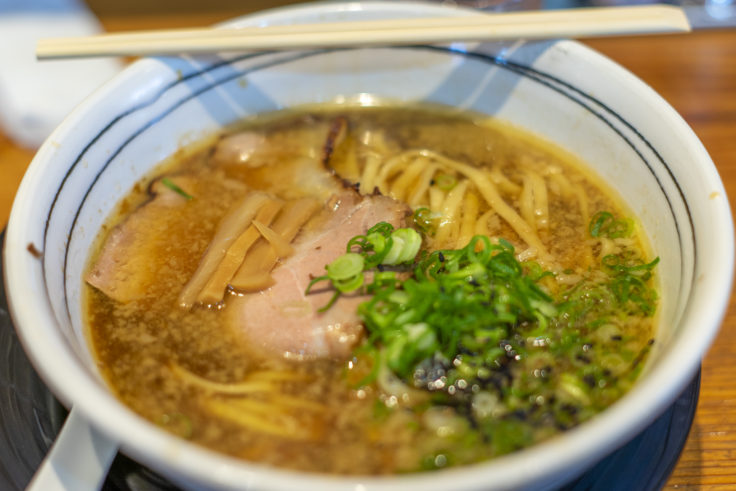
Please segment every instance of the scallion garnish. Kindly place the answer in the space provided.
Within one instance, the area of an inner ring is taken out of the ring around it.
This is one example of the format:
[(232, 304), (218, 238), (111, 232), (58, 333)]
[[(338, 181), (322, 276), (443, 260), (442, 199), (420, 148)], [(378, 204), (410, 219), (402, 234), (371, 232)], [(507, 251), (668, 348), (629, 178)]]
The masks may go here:
[(441, 174), (443, 173), (437, 175), (434, 179), (434, 184), (440, 189), (445, 191), (449, 191), (457, 185), (458, 181), (457, 177), (449, 174)]
[(350, 292), (359, 288), (363, 283), (363, 276), (364, 260), (361, 255), (354, 253), (346, 253), (336, 259), (326, 267), (327, 271), (327, 276), (332, 282), (335, 288), (341, 292)]
[[(559, 428), (567, 428), (595, 414), (594, 406), (603, 407), (616, 399), (634, 378), (649, 347), (632, 349), (621, 334), (631, 319), (654, 315), (658, 294), (649, 282), (659, 258), (646, 262), (629, 249), (603, 257), (599, 270), (586, 275), (576, 284), (552, 294), (542, 286), (554, 274), (532, 261), (518, 262), (513, 245), (502, 238), (495, 243), (487, 236), (474, 236), (464, 248), (421, 252), (421, 236), (413, 229), (394, 230), (389, 224), (381, 223), (349, 241), (346, 254), (327, 266), (328, 274), (311, 282), (330, 280), (336, 292), (324, 311), (343, 293), (359, 289), (370, 297), (357, 308), (368, 335), (358, 350), (372, 360), (372, 369), (359, 384), (379, 382), (382, 371), (389, 370), (406, 384), (431, 392), (434, 401), (456, 407), (494, 441), (500, 433), (513, 428), (528, 429), (541, 419), (552, 417)], [(588, 226), (592, 238), (618, 238), (632, 233), (634, 223), (607, 212), (596, 213)], [(503, 401), (501, 412), (491, 417), (477, 407), (485, 399)], [(541, 400), (550, 402), (550, 413), (536, 411)], [(503, 438), (511, 447), (497, 450), (502, 453), (512, 450), (517, 439)], [(370, 281), (363, 281), (370, 270)]]
[(400, 281), (395, 273), (378, 276), (366, 288), (371, 298), (359, 306), (359, 313), (372, 339), (385, 349), (387, 365), (404, 380), (412, 380), (416, 367), (423, 361), (438, 355), (447, 360), (453, 360), (461, 351), (481, 353), (477, 360), (467, 360), (478, 368), (494, 360), (482, 360), (500, 340), (509, 336), (512, 327), (521, 323), (547, 322), (556, 311), (551, 298), (533, 281), (524, 274), (524, 267), (515, 259), (513, 246), (505, 240), (493, 245), (486, 236), (475, 236), (466, 247), (456, 250), (436, 251), (419, 260), (416, 264), (413, 276)]
[(593, 215), (589, 225), (589, 232), (592, 238), (597, 238), (601, 237), (608, 238), (614, 238), (629, 237), (633, 230), (633, 223), (629, 218), (615, 219), (612, 213), (605, 211), (600, 211)]
[(161, 183), (171, 190), (175, 192), (183, 197), (188, 200), (193, 199), (193, 196), (189, 194), (176, 184), (167, 177), (163, 177), (161, 180)]
[(423, 234), (432, 236), (436, 233), (437, 223), (440, 214), (433, 212), (428, 208), (424, 207), (420, 207), (413, 212), (413, 220), (414, 224)]
[(318, 310), (321, 312), (327, 310), (336, 301), (340, 294), (353, 292), (359, 289), (364, 283), (364, 271), (371, 270), (380, 266), (394, 266), (412, 262), (420, 249), (422, 241), (421, 236), (414, 229), (402, 228), (395, 230), (393, 226), (385, 222), (380, 222), (367, 231), (366, 235), (353, 237), (348, 243), (346, 253), (340, 256), (326, 266), (327, 274), (311, 280), (306, 290), (307, 295), (315, 284), (324, 281), (330, 281), (335, 290), (333, 297), (327, 305)]

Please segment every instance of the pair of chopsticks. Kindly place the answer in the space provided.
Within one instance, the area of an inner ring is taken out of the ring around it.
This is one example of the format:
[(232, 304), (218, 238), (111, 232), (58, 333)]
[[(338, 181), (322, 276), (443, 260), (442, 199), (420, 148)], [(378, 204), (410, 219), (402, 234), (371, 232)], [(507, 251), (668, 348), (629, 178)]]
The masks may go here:
[(682, 10), (673, 6), (647, 6), (592, 8), (504, 13), (479, 13), (467, 16), (344, 22), (258, 27), (183, 29), (106, 34), (87, 37), (42, 39), (37, 44), (36, 54), (38, 59), (108, 56), (134, 56), (191, 54), (236, 51), (258, 51), (355, 46), (411, 45), (418, 44), (484, 41), (510, 39), (545, 39), (685, 32), (690, 31), (690, 25)]

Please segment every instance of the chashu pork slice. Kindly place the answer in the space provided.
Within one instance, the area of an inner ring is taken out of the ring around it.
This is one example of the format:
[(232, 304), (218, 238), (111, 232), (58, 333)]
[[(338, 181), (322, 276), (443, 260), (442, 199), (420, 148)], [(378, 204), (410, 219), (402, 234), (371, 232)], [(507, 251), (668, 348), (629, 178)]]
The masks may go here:
[[(157, 280), (158, 273), (156, 265), (149, 259), (156, 256), (169, 245), (171, 232), (168, 217), (187, 204), (186, 198), (163, 183), (163, 179), (158, 179), (151, 184), (149, 191), (151, 199), (136, 210), (110, 232), (95, 262), (85, 276), (85, 281), (116, 301), (126, 303), (143, 297), (151, 284)], [(194, 178), (187, 176), (172, 177), (168, 180), (186, 192), (194, 188)]]
[(341, 295), (335, 304), (324, 313), (317, 312), (330, 301), (334, 291), (324, 283), (316, 285), (307, 296), (305, 291), (311, 279), (325, 274), (325, 266), (346, 252), (346, 244), (354, 236), (363, 234), (376, 223), (385, 221), (398, 228), (404, 226), (406, 217), (411, 213), (405, 204), (384, 196), (361, 196), (352, 190), (333, 198), (328, 204), (330, 215), (319, 229), (307, 233), (294, 244), (294, 253), (273, 270), (274, 285), (266, 290), (229, 298), (225, 312), (232, 326), (242, 330), (254, 354), (261, 357), (314, 358), (328, 358), (341, 359), (349, 356), (362, 334), (362, 327), (356, 307), (367, 298), (360, 295)]

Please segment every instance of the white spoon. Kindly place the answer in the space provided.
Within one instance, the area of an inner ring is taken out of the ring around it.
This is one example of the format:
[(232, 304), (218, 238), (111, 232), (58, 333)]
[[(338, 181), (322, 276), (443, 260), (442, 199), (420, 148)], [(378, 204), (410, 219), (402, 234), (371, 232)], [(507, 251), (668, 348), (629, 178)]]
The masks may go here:
[(101, 434), (94, 428), (80, 415), (79, 411), (72, 408), (63, 426), (52, 447), (28, 486), (26, 491), (90, 491), (100, 489), (103, 483), (110, 465), (118, 450), (118, 443)]

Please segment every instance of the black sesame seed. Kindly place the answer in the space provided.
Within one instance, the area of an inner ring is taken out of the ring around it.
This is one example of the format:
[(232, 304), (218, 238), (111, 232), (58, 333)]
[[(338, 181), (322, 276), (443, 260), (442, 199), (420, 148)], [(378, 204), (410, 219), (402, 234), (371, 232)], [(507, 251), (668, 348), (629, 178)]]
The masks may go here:
[(561, 409), (571, 415), (575, 415), (579, 412), (579, 408), (578, 407), (571, 404), (563, 404), (562, 406), (561, 404)]
[(577, 354), (576, 357), (576, 359), (584, 363), (585, 364), (590, 364), (591, 362), (590, 358), (582, 354)]

